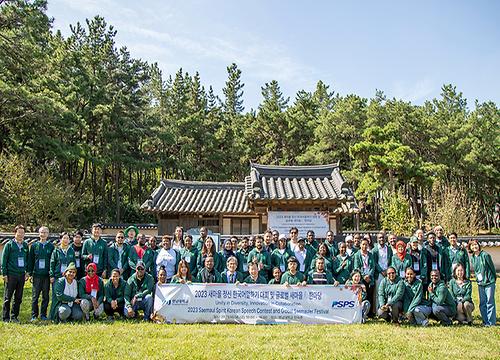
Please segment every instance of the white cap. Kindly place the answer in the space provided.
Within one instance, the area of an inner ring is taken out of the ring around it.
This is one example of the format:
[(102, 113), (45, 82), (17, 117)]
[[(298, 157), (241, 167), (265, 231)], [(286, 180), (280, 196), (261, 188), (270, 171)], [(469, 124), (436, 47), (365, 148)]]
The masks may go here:
[(281, 239), (285, 239), (286, 240), (287, 239), (285, 234), (280, 234), (278, 239), (281, 240)]
[(347, 235), (345, 239), (346, 243), (348, 241), (353, 241), (353, 236), (351, 235)]

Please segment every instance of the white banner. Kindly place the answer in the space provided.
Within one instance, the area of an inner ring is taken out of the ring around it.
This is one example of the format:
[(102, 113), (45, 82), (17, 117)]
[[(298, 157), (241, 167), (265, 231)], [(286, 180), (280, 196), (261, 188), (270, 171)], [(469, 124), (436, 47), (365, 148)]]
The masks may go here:
[(245, 285), (223, 284), (168, 284), (156, 286), (154, 308), (157, 318), (168, 323), (232, 323), (255, 324), (279, 324), (294, 323), (311, 324), (360, 323), (362, 318), (361, 307), (361, 288), (353, 286), (310, 285), (305, 287), (292, 286), (288, 287), (280, 285)]
[(288, 236), (289, 232), (292, 227), (297, 227), (299, 231), (299, 237), (306, 237), (307, 231), (312, 230), (318, 238), (325, 238), (329, 228), (329, 212), (309, 211), (268, 211), (268, 228), (279, 231), (280, 234), (284, 234)]

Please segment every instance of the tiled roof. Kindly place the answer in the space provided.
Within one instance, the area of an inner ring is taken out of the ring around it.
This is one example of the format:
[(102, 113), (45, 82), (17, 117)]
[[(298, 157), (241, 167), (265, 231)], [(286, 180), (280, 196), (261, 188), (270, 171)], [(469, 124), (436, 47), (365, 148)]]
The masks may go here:
[(163, 180), (160, 185), (146, 201), (142, 204), (141, 209), (154, 212), (167, 212), (173, 214), (244, 214), (251, 213), (245, 191), (245, 187), (243, 183), (217, 182), (202, 182), (175, 180)]
[(326, 202), (333, 201), (347, 204), (343, 207), (342, 212), (349, 212), (353, 205), (357, 209), (354, 196), (341, 174), (338, 164), (334, 164), (315, 166), (271, 166), (252, 163), (250, 176), (247, 176), (245, 180), (245, 188), (247, 196), (254, 201), (264, 200), (281, 201), (285, 202), (289, 200), (322, 200)]

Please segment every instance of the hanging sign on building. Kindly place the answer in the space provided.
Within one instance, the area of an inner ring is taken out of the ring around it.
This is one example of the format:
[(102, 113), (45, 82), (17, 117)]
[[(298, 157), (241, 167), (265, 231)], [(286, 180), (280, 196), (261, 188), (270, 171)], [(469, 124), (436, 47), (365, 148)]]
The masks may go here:
[(317, 211), (268, 211), (268, 227), (273, 230), (277, 230), (282, 234), (288, 235), (290, 228), (297, 227), (299, 231), (299, 237), (306, 237), (307, 231), (311, 230), (315, 232), (316, 237), (324, 238), (329, 228), (329, 215), (327, 211), (323, 212)]

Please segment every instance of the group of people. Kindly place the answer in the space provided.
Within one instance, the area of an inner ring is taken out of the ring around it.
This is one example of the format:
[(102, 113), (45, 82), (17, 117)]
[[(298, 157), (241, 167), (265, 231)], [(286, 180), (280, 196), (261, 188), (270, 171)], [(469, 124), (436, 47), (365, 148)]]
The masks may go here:
[[(88, 320), (106, 314), (110, 320), (117, 314), (124, 318), (137, 318), (142, 310), (144, 320), (149, 321), (154, 317), (153, 308), (155, 284), (223, 283), (234, 284), (280, 284), (285, 286), (332, 285), (358, 286), (361, 292), (363, 320), (376, 316), (399, 325), (402, 321), (427, 326), (431, 317), (449, 326), (454, 320), (462, 324), (472, 324), (472, 313), (475, 307), (472, 298), (471, 263), (478, 286), (481, 317), (485, 326), (496, 325), (495, 290), (496, 272), (490, 255), (482, 250), (478, 240), (470, 240), (466, 246), (460, 246), (455, 232), (445, 236), (441, 226), (426, 234), (418, 229), (407, 244), (392, 234), (378, 233), (374, 242), (369, 235), (347, 235), (342, 243), (334, 241), (334, 232), (328, 231), (324, 239), (317, 239), (313, 231), (308, 231), (306, 238), (299, 238), (299, 229), (292, 227), (287, 235), (269, 230), (262, 235), (239, 238), (234, 236), (221, 243), (219, 252), (214, 240), (205, 228), (200, 228), (200, 235), (195, 241), (178, 226), (172, 236), (163, 235), (159, 245), (156, 236), (147, 237), (132, 226), (117, 232), (114, 242), (110, 246), (101, 238), (102, 228), (100, 224), (93, 224), (90, 239), (84, 241), (82, 232), (74, 233), (71, 245), (69, 233), (62, 233), (58, 247), (48, 241), (49, 230), (42, 226), (39, 230), (39, 239), (29, 247), (24, 240), (24, 227), (20, 225), (15, 228), (15, 237), (5, 245), (2, 258), (2, 273), (5, 285), (3, 320), (17, 322), (25, 280), (32, 279), (32, 321), (50, 319), (57, 322)], [(48, 314), (50, 287), (52, 290), (52, 303)]]

